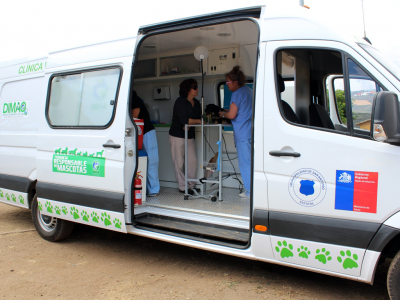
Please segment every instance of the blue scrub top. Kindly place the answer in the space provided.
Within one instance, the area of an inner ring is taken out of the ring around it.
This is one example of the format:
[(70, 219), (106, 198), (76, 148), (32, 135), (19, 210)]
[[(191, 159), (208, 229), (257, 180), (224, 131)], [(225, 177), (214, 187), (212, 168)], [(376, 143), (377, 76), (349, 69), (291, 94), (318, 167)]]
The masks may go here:
[(252, 97), (253, 93), (252, 89), (245, 85), (234, 92), (233, 93), (231, 99), (231, 103), (235, 103), (238, 108), (237, 114), (235, 118), (231, 120), (234, 129), (234, 133), (235, 141), (239, 142), (247, 140), (251, 138), (251, 127), (252, 105)]

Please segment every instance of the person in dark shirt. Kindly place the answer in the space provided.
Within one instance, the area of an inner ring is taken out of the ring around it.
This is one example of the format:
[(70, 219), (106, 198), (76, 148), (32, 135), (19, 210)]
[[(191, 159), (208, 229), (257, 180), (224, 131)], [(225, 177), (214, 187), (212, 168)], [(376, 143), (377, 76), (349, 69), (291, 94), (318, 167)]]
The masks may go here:
[[(184, 163), (185, 159), (185, 124), (192, 125), (201, 124), (201, 106), (198, 100), (194, 98), (198, 95), (198, 87), (196, 79), (187, 79), (180, 83), (179, 97), (175, 102), (173, 110), (173, 115), (171, 127), (169, 131), (169, 139), (171, 147), (172, 157), (174, 165), (176, 178), (178, 182), (180, 192), (185, 193), (185, 187)], [(196, 178), (197, 163), (194, 137), (195, 139), (195, 128), (191, 127), (188, 131), (188, 138), (187, 142), (188, 152), (188, 178)], [(188, 193), (192, 195), (195, 192), (193, 191), (196, 182), (190, 181), (188, 184)]]
[(143, 149), (147, 152), (148, 158), (147, 174), (146, 178), (147, 196), (152, 197), (159, 195), (160, 187), (158, 171), (159, 160), (158, 151), (158, 147), (155, 128), (152, 123), (147, 109), (143, 102), (143, 100), (137, 96), (137, 92), (133, 91), (132, 104), (132, 112), (133, 118), (144, 119), (143, 145)]

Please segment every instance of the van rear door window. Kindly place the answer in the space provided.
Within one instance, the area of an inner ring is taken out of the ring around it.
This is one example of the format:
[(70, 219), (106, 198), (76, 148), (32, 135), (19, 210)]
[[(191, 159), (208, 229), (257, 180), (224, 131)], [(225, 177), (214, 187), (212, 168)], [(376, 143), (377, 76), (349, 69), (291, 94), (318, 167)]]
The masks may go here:
[(116, 104), (121, 71), (120, 68), (110, 68), (108, 69), (94, 70), (71, 74), (59, 74), (51, 77), (50, 82), (51, 82), (47, 110), (49, 123), (53, 127), (107, 127), (112, 121)]

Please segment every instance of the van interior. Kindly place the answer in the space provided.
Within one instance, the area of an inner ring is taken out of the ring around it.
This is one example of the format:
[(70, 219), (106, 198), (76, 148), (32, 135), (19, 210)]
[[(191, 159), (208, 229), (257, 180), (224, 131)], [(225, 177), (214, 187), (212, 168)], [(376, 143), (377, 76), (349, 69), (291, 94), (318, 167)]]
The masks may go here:
[[(246, 76), (249, 86), (253, 88), (256, 68), (259, 27), (251, 20), (238, 21), (158, 34), (153, 34), (143, 38), (138, 46), (136, 62), (133, 67), (133, 89), (144, 102), (156, 131), (159, 154), (159, 175), (161, 190), (157, 197), (143, 197), (142, 205), (134, 206), (135, 223), (136, 227), (197, 239), (207, 239), (218, 244), (228, 244), (238, 247), (245, 246), (249, 239), (250, 215), (250, 199), (241, 199), (238, 194), (244, 191), (234, 143), (232, 125), (226, 124), (222, 127), (221, 158), (222, 192), (219, 196), (219, 184), (197, 182), (196, 188), (204, 187), (204, 195), (213, 195), (209, 197), (186, 197), (179, 191), (173, 164), (169, 140), (169, 132), (175, 100), (179, 97), (179, 86), (182, 81), (189, 78), (195, 78), (199, 87), (197, 99), (201, 101), (202, 89), (204, 93), (204, 109), (210, 104), (229, 109), (231, 94), (227, 87), (225, 74), (238, 64)], [(195, 137), (197, 161), (197, 178), (219, 178), (219, 173), (207, 171), (204, 166), (218, 153), (219, 127), (205, 127), (202, 137), (201, 127), (196, 127)], [(209, 57), (203, 61), (204, 86), (202, 86), (201, 62), (194, 57), (194, 50), (200, 46), (207, 47)], [(225, 122), (218, 117), (208, 116), (205, 123), (214, 124)]]
[[(197, 179), (208, 177), (211, 173), (204, 169), (218, 150), (217, 142), (222, 139), (221, 191), (213, 194), (219, 198), (211, 198), (186, 197), (179, 191), (175, 177), (169, 141), (169, 132), (174, 104), (179, 95), (179, 85), (184, 79), (193, 78), (197, 80), (199, 88), (199, 101), (204, 90), (204, 109), (209, 103), (224, 108), (229, 108), (231, 95), (226, 85), (225, 74), (238, 64), (246, 76), (249, 87), (254, 88), (256, 81), (257, 52), (259, 34), (257, 25), (252, 20), (242, 20), (175, 31), (150, 34), (141, 40), (137, 51), (138, 55), (133, 67), (133, 88), (146, 105), (155, 126), (159, 152), (159, 176), (161, 188), (160, 193), (157, 197), (147, 197), (142, 204), (134, 207), (134, 221), (136, 227), (194, 239), (207, 239), (208, 242), (236, 247), (247, 247), (250, 235), (251, 199), (241, 199), (238, 194), (242, 192), (243, 187), (231, 125), (223, 123), (221, 139), (218, 134), (218, 127), (205, 128), (203, 135), (200, 126), (196, 128)], [(361, 138), (370, 138), (370, 123), (373, 95), (385, 88), (351, 57), (337, 50), (307, 47), (280, 49), (275, 54), (275, 78), (277, 99), (282, 118), (291, 126), (298, 126), (327, 131), (338, 134), (353, 134)], [(201, 63), (194, 57), (195, 49), (200, 46), (207, 48), (209, 55), (203, 62), (204, 85), (202, 85)], [(218, 184), (197, 182), (197, 187), (203, 187), (207, 194), (220, 188)], [(206, 120), (212, 124), (221, 122), (220, 118), (211, 118)], [(201, 156), (203, 148), (205, 157)]]

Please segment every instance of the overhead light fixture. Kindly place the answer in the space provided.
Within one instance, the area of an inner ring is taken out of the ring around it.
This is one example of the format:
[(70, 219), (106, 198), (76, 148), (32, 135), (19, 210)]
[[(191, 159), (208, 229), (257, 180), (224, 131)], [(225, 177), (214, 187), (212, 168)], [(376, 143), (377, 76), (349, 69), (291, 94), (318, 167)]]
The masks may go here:
[(214, 27), (210, 26), (208, 27), (201, 27), (200, 30), (206, 31), (210, 31), (216, 29)]
[(221, 37), (226, 37), (231, 36), (231, 33), (218, 33), (217, 35)]

